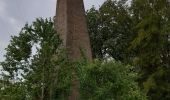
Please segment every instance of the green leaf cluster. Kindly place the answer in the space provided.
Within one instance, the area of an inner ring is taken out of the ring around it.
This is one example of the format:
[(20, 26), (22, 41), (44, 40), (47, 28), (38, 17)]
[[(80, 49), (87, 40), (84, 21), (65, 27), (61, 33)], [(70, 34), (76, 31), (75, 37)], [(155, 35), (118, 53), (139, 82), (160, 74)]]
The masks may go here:
[(114, 60), (108, 61), (103, 61), (95, 60), (93, 63), (85, 64), (84, 65), (80, 63), (79, 64), (79, 71), (78, 69), (80, 81), (80, 91), (82, 100), (146, 100), (146, 95), (140, 89), (135, 81), (137, 78), (137, 73), (134, 72), (132, 66), (122, 64), (121, 62), (118, 62)]
[(129, 1), (125, 0), (108, 0), (98, 9), (93, 8), (87, 11), (87, 18), (92, 47), (93, 55), (94, 58), (101, 58), (99, 59), (112, 58), (121, 61), (121, 62), (135, 66), (135, 71), (137, 71), (140, 77), (138, 79), (139, 86), (147, 92), (147, 94), (151, 100), (165, 100), (170, 99), (170, 91), (169, 87), (170, 82), (169, 79), (170, 73), (169, 75), (170, 67), (170, 19), (169, 21), (170, 15), (170, 2), (167, 0), (133, 0)]
[(6, 47), (7, 52), (5, 56), (6, 57), (5, 61), (1, 62), (4, 71), (3, 78), (1, 84), (1, 89), (2, 89), (0, 97), (1, 99), (10, 100), (34, 100), (41, 99), (43, 100), (57, 98), (66, 98), (66, 95), (68, 95), (70, 85), (71, 77), (71, 65), (67, 58), (66, 54), (64, 53), (65, 51), (62, 47), (62, 42), (59, 36), (54, 28), (54, 24), (52, 20), (50, 19), (43, 19), (39, 18), (30, 25), (26, 24), (24, 28), (20, 32), (19, 36), (13, 36), (10, 43), (7, 48)]

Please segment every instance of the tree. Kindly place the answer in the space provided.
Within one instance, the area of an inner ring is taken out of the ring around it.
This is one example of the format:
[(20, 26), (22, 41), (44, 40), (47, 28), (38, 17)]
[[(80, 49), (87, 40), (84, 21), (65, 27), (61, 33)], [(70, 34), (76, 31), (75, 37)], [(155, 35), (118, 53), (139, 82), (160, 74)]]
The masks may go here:
[(107, 55), (117, 60), (123, 61), (124, 62), (130, 58), (131, 56), (128, 50), (130, 43), (133, 39), (133, 24), (130, 13), (128, 11), (128, 7), (126, 4), (126, 0), (114, 1), (116, 0), (108, 0), (98, 9), (100, 10), (96, 10), (93, 6), (90, 10), (87, 11), (87, 18), (90, 36), (91, 40), (93, 55), (94, 58), (103, 58)]
[[(61, 90), (67, 86), (68, 88), (68, 84), (63, 85), (62, 87), (62, 82), (67, 82), (70, 78), (69, 73), (69, 69), (71, 69), (67, 67), (68, 63), (66, 55), (62, 55), (62, 53), (60, 53), (59, 46), (61, 46), (61, 41), (59, 38), (59, 36), (54, 29), (53, 21), (51, 19), (49, 20), (38, 19), (31, 25), (26, 24), (24, 28), (20, 32), (19, 36), (13, 36), (10, 42), (10, 43), (6, 49), (7, 52), (5, 56), (6, 60), (4, 62), (0, 62), (5, 72), (3, 78), (4, 78), (3, 82), (5, 82), (5, 84), (1, 87), (5, 89), (1, 93), (3, 94), (8, 94), (8, 97), (1, 96), (5, 98), (3, 99), (9, 98), (9, 96), (15, 100), (20, 100), (25, 99), (23, 100), (37, 99), (44, 100), (48, 98), (52, 100), (52, 98), (54, 98), (55, 91), (60, 90), (59, 93), (62, 94), (62, 92), (66, 92), (68, 90)], [(68, 79), (67, 81), (63, 80), (61, 80), (63, 78)], [(20, 94), (21, 92), (25, 93), (24, 95)], [(62, 70), (64, 69), (67, 71), (59, 71)], [(64, 73), (68, 73), (66, 75), (62, 74)], [(58, 80), (60, 80), (61, 81), (59, 83)], [(12, 91), (7, 91), (9, 90), (14, 90)], [(15, 91), (15, 93), (12, 92)], [(58, 68), (61, 67), (63, 68)]]
[(132, 42), (131, 48), (135, 50), (137, 52), (136, 54), (135, 65), (140, 67), (140, 71), (141, 77), (139, 81), (142, 86), (147, 92), (151, 100), (166, 100), (170, 99), (170, 84), (169, 86), (170, 81), (169, 79), (170, 73), (169, 75), (170, 69), (170, 43), (169, 38), (170, 34), (170, 19), (169, 21), (170, 13), (170, 5), (168, 1), (166, 0), (133, 0), (132, 3), (131, 9), (134, 22), (136, 23), (134, 27), (136, 35), (136, 36)]
[(107, 0), (98, 10), (93, 7), (93, 8), (87, 11), (87, 17), (93, 53), (94, 58), (98, 58), (102, 59), (108, 56), (121, 61), (132, 65), (136, 67), (135, 71), (138, 71), (140, 76), (138, 80), (141, 87), (147, 92), (150, 99), (157, 100), (161, 99), (165, 100), (170, 98), (170, 91), (169, 87), (170, 79), (169, 81), (170, 63), (170, 20), (169, 22), (170, 14), (170, 5), (168, 0), (132, 0), (132, 2), (127, 5), (127, 0), (118, 0), (120, 1), (112, 0)]
[(78, 68), (78, 71), (80, 79), (80, 88), (81, 100), (147, 100), (147, 98), (144, 92), (142, 92), (138, 86), (137, 82), (134, 81), (137, 79), (137, 73), (133, 72), (133, 67), (129, 65), (121, 64), (123, 63), (114, 60), (108, 61), (107, 60), (103, 61), (96, 60), (92, 63), (87, 64), (89, 63), (80, 62), (77, 64)]

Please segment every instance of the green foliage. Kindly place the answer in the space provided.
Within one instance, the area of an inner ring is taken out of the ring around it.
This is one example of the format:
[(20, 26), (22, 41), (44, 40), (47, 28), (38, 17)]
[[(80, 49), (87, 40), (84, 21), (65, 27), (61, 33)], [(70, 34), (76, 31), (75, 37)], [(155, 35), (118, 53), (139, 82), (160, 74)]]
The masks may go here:
[(136, 71), (138, 71), (140, 76), (138, 80), (139, 84), (148, 94), (151, 100), (165, 100), (169, 99), (170, 94), (169, 85), (170, 81), (169, 80), (170, 60), (170, 19), (169, 21), (170, 15), (170, 3), (166, 0), (134, 0), (130, 3), (127, 3), (127, 0), (107, 0), (98, 10), (93, 7), (93, 8), (87, 11), (87, 18), (92, 47), (93, 53), (93, 57), (102, 59), (108, 56), (121, 61), (125, 63), (130, 64), (136, 66)]
[(112, 57), (117, 60), (119, 60), (125, 62), (131, 56), (127, 48), (129, 47), (131, 40), (132, 42), (133, 33), (133, 29), (132, 31), (133, 25), (132, 27), (133, 23), (130, 15), (128, 12), (127, 6), (125, 2), (127, 1), (125, 0), (116, 1), (114, 0), (108, 0), (98, 9), (100, 10), (96, 10), (94, 7), (87, 11), (87, 14), (88, 28), (90, 36), (93, 54), (94, 59), (95, 58), (99, 58), (103, 59), (104, 58), (106, 54)]
[[(19, 36), (13, 36), (9, 45), (6, 49), (7, 50), (7, 54), (5, 55), (6, 59), (3, 63), (2, 61), (1, 64), (5, 72), (3, 78), (1, 88), (3, 88), (3, 91), (1, 91), (1, 98), (5, 99), (11, 98), (14, 100), (29, 100), (33, 99), (34, 100), (51, 98), (49, 99), (58, 98), (65, 98), (68, 94), (70, 85), (71, 77), (71, 68), (70, 63), (67, 59), (67, 57), (63, 49), (59, 48), (61, 45), (61, 41), (59, 38), (59, 36), (54, 29), (54, 25), (50, 18), (50, 20), (37, 19), (32, 25), (28, 25), (27, 23), (20, 33)], [(34, 50), (35, 54), (31, 52)]]
[[(65, 50), (61, 49), (62, 43), (57, 33), (54, 29), (54, 25), (53, 21), (45, 19), (38, 19), (30, 25), (26, 24), (18, 36), (12, 36), (10, 43), (6, 49), (5, 61), (0, 64), (3, 68), (5, 72), (0, 83), (0, 96), (2, 99), (9, 100), (12, 98), (12, 100), (37, 100), (41, 99), (44, 100), (48, 99), (53, 100), (57, 99), (64, 100), (69, 96), (72, 76), (72, 70), (76, 67), (80, 82), (80, 91), (82, 99), (97, 100), (113, 99), (120, 100), (145, 100), (146, 98), (143, 92), (141, 92), (135, 81), (137, 79), (140, 86), (147, 94), (150, 100), (169, 100), (170, 98), (170, 56), (170, 4), (165, 0), (132, 0), (132, 2), (127, 5), (127, 0), (107, 0), (99, 9), (95, 9), (94, 7), (87, 11), (86, 16), (87, 14), (88, 29), (92, 45), (93, 57), (101, 60), (88, 64), (87, 59), (79, 62), (69, 62)], [(108, 56), (116, 60), (123, 62), (123, 64), (116, 61), (104, 61), (100, 59), (108, 59)], [(134, 68), (130, 65), (136, 66)], [(124, 64), (130, 64), (128, 66)], [(139, 72), (138, 74), (134, 72)]]
[(143, 92), (140, 91), (140, 89), (135, 81), (137, 78), (137, 73), (133, 72), (133, 68), (132, 66), (128, 66), (116, 61), (103, 61), (95, 60), (94, 62), (89, 64), (79, 63), (79, 71), (78, 69), (80, 80), (80, 91), (82, 100), (146, 100), (146, 97)]
[[(1, 87), (0, 96), (1, 100), (25, 100), (26, 97), (28, 92), (26, 90), (25, 92), (25, 87), (23, 83), (17, 83), (13, 84), (8, 82), (2, 81), (1, 82), (0, 89)], [(29, 98), (28, 96), (27, 98)]]
[[(140, 90), (135, 81), (137, 77), (137, 74), (133, 72), (131, 66), (126, 66), (119, 62), (113, 61), (95, 61), (89, 64), (85, 57), (82, 57), (82, 61), (78, 62), (70, 62), (68, 59), (64, 49), (61, 48), (61, 41), (59, 37), (55, 31), (53, 25), (53, 21), (49, 20), (38, 19), (31, 25), (26, 24), (18, 36), (14, 36), (11, 40), (11, 42), (7, 48), (6, 60), (3, 62), (1, 64), (6, 72), (4, 73), (3, 80), (1, 80), (0, 85), (1, 90), (0, 94), (0, 98), (6, 100), (63, 100), (67, 100), (70, 92), (72, 73), (73, 69), (77, 71), (80, 84), (80, 94), (82, 100), (107, 100), (113, 99), (120, 100), (135, 100), (137, 99), (142, 100), (146, 99), (145, 95)], [(36, 54), (32, 53), (34, 47), (36, 50)]]
[(170, 55), (169, 57), (170, 51), (169, 52), (170, 46), (169, 35), (170, 31), (169, 29), (170, 21), (169, 19), (170, 15), (170, 5), (167, 0), (133, 0), (132, 3), (131, 10), (132, 8), (132, 14), (135, 24), (136, 22), (135, 29), (137, 35), (134, 39), (131, 44), (131, 48), (136, 50), (137, 54), (136, 55), (135, 65), (140, 67), (140, 72), (141, 76), (139, 80), (139, 82), (142, 86), (147, 92), (150, 97), (149, 99), (154, 100), (166, 100), (170, 99), (170, 94), (169, 83), (170, 83), (169, 79), (170, 73), (169, 75), (170, 67)]

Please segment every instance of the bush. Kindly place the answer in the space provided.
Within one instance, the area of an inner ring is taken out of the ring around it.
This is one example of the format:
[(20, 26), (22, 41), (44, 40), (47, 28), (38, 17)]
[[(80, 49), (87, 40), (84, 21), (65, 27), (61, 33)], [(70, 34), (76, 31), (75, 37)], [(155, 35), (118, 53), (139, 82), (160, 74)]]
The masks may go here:
[(125, 65), (120, 62), (114, 61), (104, 61), (104, 62), (96, 60), (92, 63), (88, 64), (85, 64), (79, 63), (78, 71), (80, 80), (80, 92), (82, 100), (146, 100), (146, 96), (145, 95), (140, 89), (135, 81), (137, 78), (137, 73), (134, 72), (132, 66)]

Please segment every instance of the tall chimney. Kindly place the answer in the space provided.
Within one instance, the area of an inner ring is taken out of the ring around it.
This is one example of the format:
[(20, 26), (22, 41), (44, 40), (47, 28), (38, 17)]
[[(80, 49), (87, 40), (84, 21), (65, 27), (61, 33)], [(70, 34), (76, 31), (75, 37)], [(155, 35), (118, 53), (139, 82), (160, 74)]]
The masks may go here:
[[(55, 27), (58, 32), (63, 40), (63, 43), (68, 53), (68, 56), (71, 61), (74, 61), (80, 59), (82, 55), (82, 51), (88, 60), (91, 61), (92, 59), (92, 55), (90, 43), (89, 35), (88, 33), (86, 20), (85, 15), (85, 11), (84, 7), (83, 0), (57, 0), (57, 5), (55, 23)], [(71, 91), (69, 98), (69, 100), (77, 100), (79, 96), (79, 82), (76, 75), (75, 71), (73, 71), (73, 75)]]

